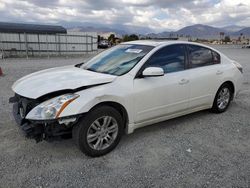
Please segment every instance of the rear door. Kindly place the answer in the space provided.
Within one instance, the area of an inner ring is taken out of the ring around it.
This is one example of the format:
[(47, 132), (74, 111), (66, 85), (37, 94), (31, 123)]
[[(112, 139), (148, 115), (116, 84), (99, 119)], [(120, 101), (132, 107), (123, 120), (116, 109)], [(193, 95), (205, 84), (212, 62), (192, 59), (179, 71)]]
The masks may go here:
[(197, 45), (187, 45), (188, 50), (189, 62), (189, 66), (190, 92), (190, 99), (189, 108), (197, 108), (205, 106), (208, 106), (212, 104), (214, 99), (214, 96), (221, 82), (222, 76), (223, 76), (223, 72), (221, 68), (220, 59), (220, 55), (216, 52), (208, 48)]
[(134, 79), (134, 100), (135, 118), (135, 122), (138, 123), (145, 121), (154, 119), (169, 115), (186, 110), (188, 108), (189, 90), (189, 79), (186, 71), (185, 70), (186, 60), (186, 55), (185, 46), (181, 44), (177, 44), (164, 47), (153, 54), (141, 69), (141, 73), (146, 67), (160, 67), (164, 69), (165, 75), (156, 77), (138, 77)]

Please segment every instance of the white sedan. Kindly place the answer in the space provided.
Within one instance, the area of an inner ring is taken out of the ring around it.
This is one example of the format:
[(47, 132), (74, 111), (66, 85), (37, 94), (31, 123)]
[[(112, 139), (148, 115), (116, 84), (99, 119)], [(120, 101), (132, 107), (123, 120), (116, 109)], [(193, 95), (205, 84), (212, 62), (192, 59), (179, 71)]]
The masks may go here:
[(224, 112), (240, 89), (242, 82), (242, 66), (211, 47), (191, 42), (171, 41), (160, 42), (150, 41), (133, 41), (118, 45), (97, 55), (85, 63), (72, 66), (59, 67), (41, 71), (25, 76), (14, 83), (12, 88), (16, 95), (10, 98), (10, 102), (14, 103), (13, 112), (15, 119), (27, 137), (36, 139), (36, 141), (49, 140), (59, 137), (73, 137), (80, 150), (92, 157), (104, 155), (114, 149), (119, 142), (123, 133), (131, 133), (137, 128), (163, 121), (176, 117), (206, 109), (210, 109), (214, 112), (219, 113)]

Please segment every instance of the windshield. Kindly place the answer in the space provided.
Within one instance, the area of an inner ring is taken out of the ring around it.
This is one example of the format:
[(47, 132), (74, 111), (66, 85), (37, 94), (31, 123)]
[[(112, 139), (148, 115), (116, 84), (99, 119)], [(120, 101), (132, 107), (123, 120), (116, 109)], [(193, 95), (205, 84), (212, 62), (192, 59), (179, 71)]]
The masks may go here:
[(131, 70), (152, 48), (153, 50), (153, 46), (139, 45), (128, 44), (130, 45), (123, 44), (125, 45), (118, 45), (103, 52), (94, 57), (82, 66), (84, 69), (96, 72), (104, 73), (108, 74), (117, 75), (119, 76), (124, 74)]

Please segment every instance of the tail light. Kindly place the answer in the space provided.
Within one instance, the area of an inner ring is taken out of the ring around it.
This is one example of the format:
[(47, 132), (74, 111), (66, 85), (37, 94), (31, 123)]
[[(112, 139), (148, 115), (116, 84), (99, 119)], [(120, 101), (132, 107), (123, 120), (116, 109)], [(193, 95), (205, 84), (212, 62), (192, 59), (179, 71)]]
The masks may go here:
[(235, 61), (233, 61), (233, 63), (238, 69), (242, 74), (243, 72), (243, 68), (241, 64)]

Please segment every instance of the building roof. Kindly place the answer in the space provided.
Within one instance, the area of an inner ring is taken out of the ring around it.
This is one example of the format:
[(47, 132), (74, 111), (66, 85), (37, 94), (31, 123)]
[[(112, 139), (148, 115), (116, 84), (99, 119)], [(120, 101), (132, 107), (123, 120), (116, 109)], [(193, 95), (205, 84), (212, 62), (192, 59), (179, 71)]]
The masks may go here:
[(46, 34), (50, 34), (63, 33), (67, 33), (67, 31), (64, 27), (60, 26), (48, 25), (27, 24), (19, 23), (14, 23), (0, 22), (0, 32), (9, 33), (29, 33)]

